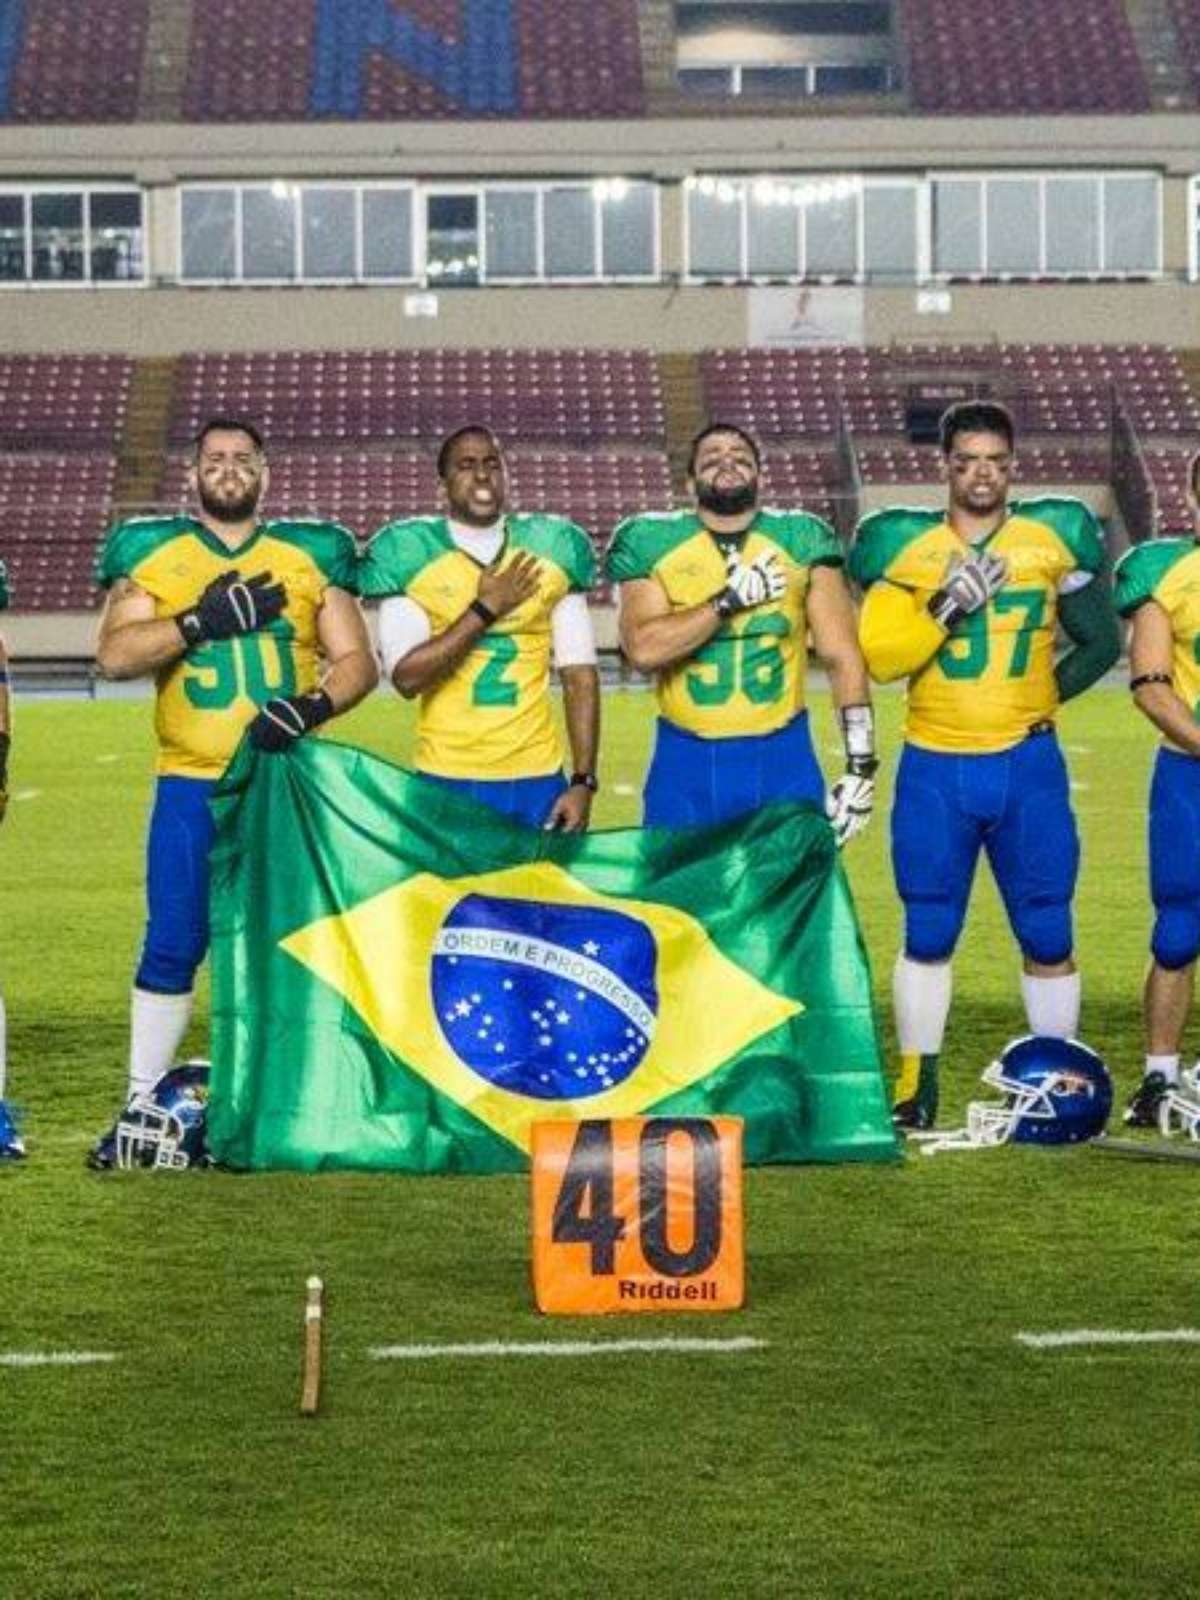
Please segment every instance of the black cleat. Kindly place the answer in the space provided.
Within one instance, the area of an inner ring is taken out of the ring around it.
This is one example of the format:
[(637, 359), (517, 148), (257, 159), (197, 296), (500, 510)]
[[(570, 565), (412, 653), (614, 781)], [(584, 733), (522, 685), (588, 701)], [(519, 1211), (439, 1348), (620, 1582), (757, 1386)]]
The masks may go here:
[(1159, 1125), (1159, 1107), (1169, 1087), (1168, 1081), (1163, 1073), (1155, 1071), (1146, 1074), (1127, 1104), (1123, 1119), (1125, 1125), (1134, 1128), (1158, 1129)]
[(936, 1118), (936, 1106), (918, 1095), (905, 1101), (898, 1102), (892, 1106), (892, 1123), (897, 1130), (903, 1132), (925, 1132), (933, 1129)]
[(116, 1121), (111, 1128), (94, 1143), (85, 1158), (87, 1167), (97, 1171), (113, 1171), (117, 1166)]

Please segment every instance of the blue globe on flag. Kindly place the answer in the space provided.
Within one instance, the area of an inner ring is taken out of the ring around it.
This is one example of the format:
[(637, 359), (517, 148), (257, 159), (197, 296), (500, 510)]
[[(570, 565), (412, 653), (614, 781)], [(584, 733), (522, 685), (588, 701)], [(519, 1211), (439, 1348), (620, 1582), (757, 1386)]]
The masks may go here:
[(431, 974), (433, 1004), (444, 1038), (460, 1061), (490, 1084), (514, 1093), (550, 1101), (586, 1098), (612, 1089), (635, 1073), (650, 1046), (657, 1020), (656, 947), (651, 931), (636, 917), (607, 909), (470, 894), (455, 904), (439, 930), (434, 945)]

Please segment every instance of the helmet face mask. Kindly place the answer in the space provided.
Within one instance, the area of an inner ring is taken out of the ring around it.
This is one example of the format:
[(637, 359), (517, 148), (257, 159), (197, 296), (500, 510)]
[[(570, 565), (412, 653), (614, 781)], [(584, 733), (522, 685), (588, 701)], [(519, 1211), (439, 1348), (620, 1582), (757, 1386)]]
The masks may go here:
[(1061, 1145), (1082, 1142), (1103, 1133), (1114, 1098), (1111, 1079), (1099, 1055), (1078, 1041), (1029, 1036), (1011, 1042), (983, 1072), (982, 1081), (1001, 1092), (1001, 1101), (976, 1101), (969, 1104), (966, 1129), (922, 1143), (927, 1154), (948, 1149), (988, 1148), (1007, 1143)]
[(133, 1095), (119, 1118), (115, 1133), (117, 1168), (178, 1170), (209, 1164), (205, 1137), (208, 1094), (209, 1064), (204, 1061), (189, 1061), (168, 1070), (148, 1094)]
[(1160, 1131), (1163, 1137), (1171, 1137), (1178, 1133), (1185, 1133), (1191, 1140), (1200, 1142), (1200, 1062), (1195, 1067), (1182, 1073), (1180, 1084), (1169, 1087), (1159, 1103), (1157, 1112)]

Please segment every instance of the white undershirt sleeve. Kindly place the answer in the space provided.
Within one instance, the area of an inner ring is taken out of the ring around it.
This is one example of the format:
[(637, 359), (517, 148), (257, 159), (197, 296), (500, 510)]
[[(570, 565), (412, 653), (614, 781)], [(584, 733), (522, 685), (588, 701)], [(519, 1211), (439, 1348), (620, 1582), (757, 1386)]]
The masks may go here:
[(386, 677), (390, 683), (396, 664), (433, 635), (428, 615), (421, 606), (405, 595), (387, 597), (380, 606), (378, 623), (380, 653)]
[(557, 668), (595, 665), (597, 658), (592, 621), (585, 594), (571, 591), (558, 601), (551, 614), (552, 645), (554, 662)]

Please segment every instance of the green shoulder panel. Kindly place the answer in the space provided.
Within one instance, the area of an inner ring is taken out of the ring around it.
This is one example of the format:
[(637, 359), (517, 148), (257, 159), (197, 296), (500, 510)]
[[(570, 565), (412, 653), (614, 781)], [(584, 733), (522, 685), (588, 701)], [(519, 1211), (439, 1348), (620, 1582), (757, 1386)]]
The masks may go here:
[(872, 513), (861, 519), (856, 529), (848, 560), (848, 573), (860, 587), (864, 588), (884, 577), (899, 555), (916, 540), (945, 520), (944, 511), (927, 508), (893, 508)]
[(844, 565), (844, 553), (841, 542), (833, 528), (822, 519), (810, 513), (782, 511), (764, 508), (752, 524), (752, 529), (770, 538), (782, 548), (800, 565)]
[(359, 564), (358, 591), (364, 598), (382, 598), (403, 594), (420, 571), (434, 560), (455, 548), (444, 518), (437, 517), (398, 520), (384, 525), (370, 539)]
[(183, 535), (201, 530), (201, 525), (194, 518), (185, 517), (149, 517), (137, 518), (118, 524), (110, 531), (99, 552), (97, 567), (98, 582), (106, 588), (121, 578), (132, 577), (139, 566), (164, 545)]
[(1105, 564), (1106, 556), (1104, 531), (1098, 519), (1085, 503), (1073, 497), (1057, 496), (1044, 496), (1013, 501), (1010, 508), (1014, 513), (1042, 523), (1051, 528), (1069, 549), (1078, 569), (1093, 573), (1099, 572)]
[(596, 558), (591, 541), (583, 529), (566, 519), (554, 516), (531, 514), (517, 514), (507, 520), (512, 543), (554, 563), (566, 574), (571, 591), (588, 591), (596, 581)]
[(1155, 592), (1167, 573), (1183, 559), (1197, 550), (1196, 542), (1189, 539), (1148, 539), (1133, 547), (1119, 559), (1114, 572), (1116, 606), (1121, 615), (1129, 616), (1141, 605), (1155, 596)]
[(10, 603), (10, 592), (5, 564), (0, 560), (0, 610), (6, 609)]
[(695, 536), (700, 526), (693, 513), (681, 512), (648, 513), (626, 519), (617, 525), (605, 558), (605, 571), (610, 580), (616, 582), (649, 577), (661, 561), (678, 545)]
[(269, 520), (264, 527), (265, 534), (269, 537), (293, 544), (309, 555), (328, 583), (354, 593), (358, 592), (358, 558), (354, 537), (348, 529), (335, 522), (301, 519)]

